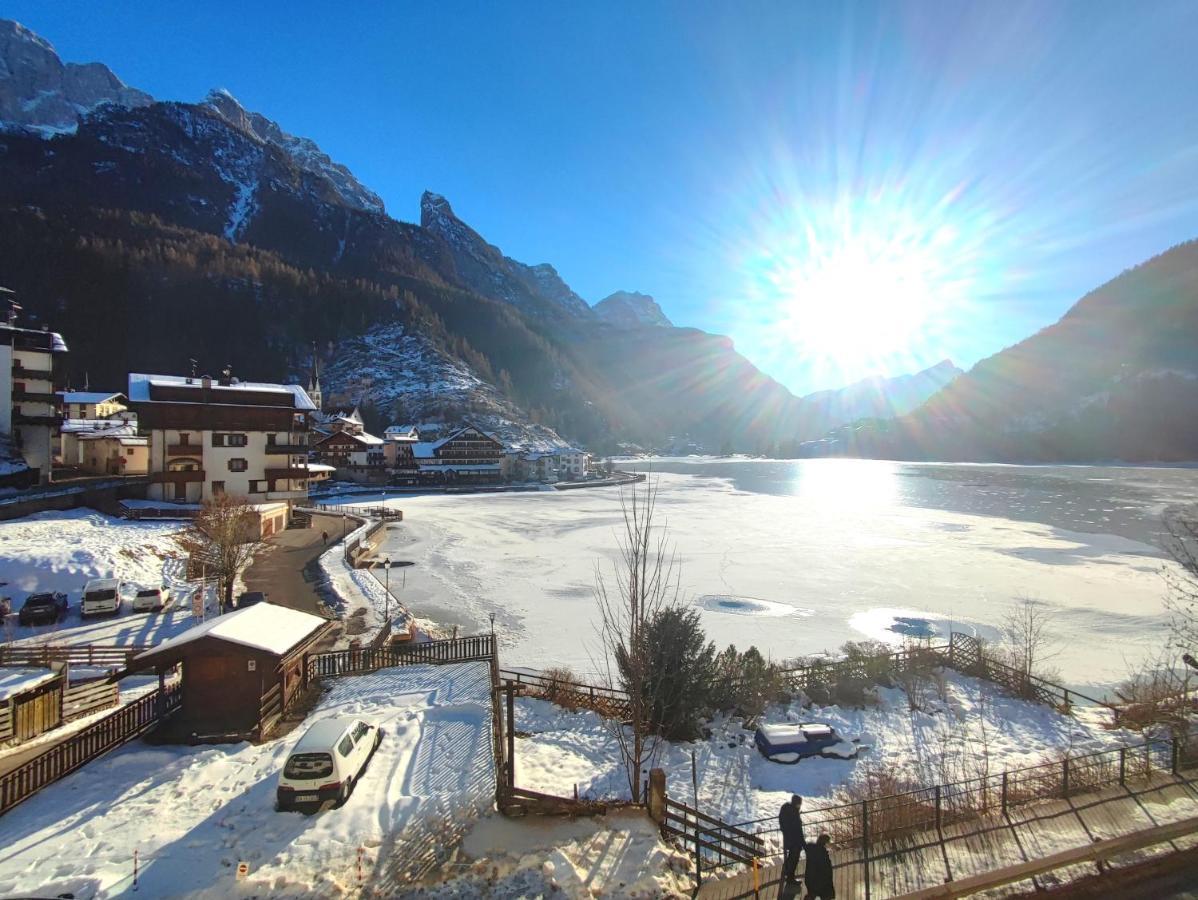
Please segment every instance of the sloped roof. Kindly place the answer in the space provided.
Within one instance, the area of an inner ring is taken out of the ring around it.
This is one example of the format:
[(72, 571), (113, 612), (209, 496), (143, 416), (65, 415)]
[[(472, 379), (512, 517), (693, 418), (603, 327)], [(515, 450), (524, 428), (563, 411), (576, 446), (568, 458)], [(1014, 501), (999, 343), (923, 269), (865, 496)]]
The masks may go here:
[[(189, 388), (198, 391), (202, 390), (202, 379), (198, 377), (136, 373), (128, 373), (128, 397), (131, 402), (151, 402), (150, 391), (152, 386), (179, 388)], [(287, 385), (242, 381), (231, 383), (218, 383), (216, 379), (211, 379), (211, 389), (227, 392), (243, 391), (247, 392), (281, 394), (290, 394), (292, 398), (292, 408), (300, 410), (315, 410), (316, 406), (302, 386), (293, 384)]]
[(120, 392), (91, 392), (63, 391), (59, 392), (63, 398), (64, 402), (79, 404), (96, 404), (103, 403), (116, 398), (124, 398), (124, 394)]
[(207, 637), (225, 641), (282, 657), (302, 643), (327, 622), (322, 617), (264, 602), (216, 617), (192, 628), (138, 655), (135, 660), (140, 661)]

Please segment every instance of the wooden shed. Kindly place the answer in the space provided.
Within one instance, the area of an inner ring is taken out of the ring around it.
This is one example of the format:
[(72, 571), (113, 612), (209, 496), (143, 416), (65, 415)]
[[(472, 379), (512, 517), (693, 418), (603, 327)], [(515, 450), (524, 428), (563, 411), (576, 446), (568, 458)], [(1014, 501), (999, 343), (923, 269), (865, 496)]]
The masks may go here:
[(318, 616), (264, 602), (204, 622), (136, 657), (131, 668), (157, 670), (161, 679), (174, 666), (182, 665), (181, 707), (171, 730), (202, 739), (252, 737), (260, 740), (306, 686), (305, 654), (332, 624)]
[(33, 738), (60, 725), (62, 721), (63, 672), (58, 668), (8, 666), (0, 668), (0, 741), (22, 742)]

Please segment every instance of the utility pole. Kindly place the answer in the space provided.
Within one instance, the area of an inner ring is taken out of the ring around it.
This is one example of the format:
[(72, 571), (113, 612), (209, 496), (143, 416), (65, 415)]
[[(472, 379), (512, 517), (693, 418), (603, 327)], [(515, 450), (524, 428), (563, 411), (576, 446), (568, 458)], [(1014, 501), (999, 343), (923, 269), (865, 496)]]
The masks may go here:
[(389, 608), (390, 591), (389, 588), (389, 572), (392, 564), (389, 557), (385, 559), (383, 564), (385, 572), (385, 590), (386, 594), (385, 603), (384, 627), (390, 629)]

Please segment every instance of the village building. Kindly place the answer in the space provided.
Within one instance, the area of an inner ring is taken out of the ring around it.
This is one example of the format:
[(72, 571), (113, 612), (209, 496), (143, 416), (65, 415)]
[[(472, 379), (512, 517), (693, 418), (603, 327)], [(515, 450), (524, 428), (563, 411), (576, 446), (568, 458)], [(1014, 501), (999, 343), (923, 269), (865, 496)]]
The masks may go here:
[(122, 392), (61, 391), (60, 395), (64, 419), (106, 419), (116, 417), (128, 408), (125, 404), (126, 397)]
[(305, 465), (308, 471), (308, 479), (310, 488), (314, 484), (330, 480), (335, 472), (335, 467), (323, 463), (309, 462)]
[(337, 479), (364, 483), (384, 483), (387, 479), (387, 467), (384, 439), (367, 433), (359, 411), (355, 408), (350, 414), (336, 413), (324, 417), (319, 429), (325, 434), (313, 445), (313, 456), (318, 462), (334, 467)]
[(0, 667), (0, 742), (18, 743), (27, 741), (59, 726), (63, 720), (63, 699), (64, 673), (62, 663), (49, 667)]
[(133, 437), (137, 436), (137, 417), (133, 412), (126, 410), (111, 419), (64, 419), (60, 426), (58, 443), (59, 447), (56, 462), (66, 467), (84, 468), (84, 452), (86, 445), (79, 440), (86, 435), (99, 435)]
[(390, 484), (412, 485), (419, 482), (419, 472), (413, 451), (420, 440), (420, 435), (414, 426), (389, 426), (384, 433), (384, 458)]
[(307, 684), (305, 655), (333, 624), (315, 615), (265, 602), (209, 619), (135, 657), (137, 669), (157, 669), (161, 681), (176, 666), (182, 666), (181, 707), (172, 726), (182, 734), (202, 738), (238, 735), (260, 739), (277, 721)]
[(472, 425), (467, 425), (434, 442), (416, 442), (412, 446), (414, 460), (421, 481), (442, 484), (483, 484), (498, 483), (502, 476), (502, 462), (505, 450), (502, 442)]
[(243, 497), (252, 504), (285, 502), (289, 507), (307, 498), (309, 418), (315, 407), (302, 386), (239, 381), (226, 371), (222, 378), (130, 373), (128, 395), (131, 407), (138, 415), (140, 433), (149, 438), (149, 499), (193, 503), (224, 495)]
[(118, 433), (136, 427), (129, 425), (106, 431), (98, 431), (76, 435), (80, 456), (79, 467), (89, 474), (122, 476), (129, 475), (146, 475), (149, 470), (149, 439), (135, 434)]
[(574, 447), (567, 447), (556, 451), (560, 476), (564, 478), (579, 479), (585, 478), (589, 469), (591, 457), (589, 453)]
[(28, 481), (48, 482), (51, 477), (61, 415), (60, 398), (54, 389), (61, 370), (61, 361), (68, 348), (60, 335), (51, 331), (16, 327), (18, 307), (11, 291), (0, 289), (0, 307), (7, 307), (5, 320), (0, 326), (0, 436), (12, 444), (31, 471), (15, 473)]

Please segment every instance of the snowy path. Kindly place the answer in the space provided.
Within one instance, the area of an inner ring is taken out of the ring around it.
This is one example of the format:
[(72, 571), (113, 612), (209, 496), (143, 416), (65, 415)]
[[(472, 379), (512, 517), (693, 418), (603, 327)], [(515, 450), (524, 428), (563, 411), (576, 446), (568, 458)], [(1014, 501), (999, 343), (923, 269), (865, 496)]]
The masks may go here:
[[(243, 744), (194, 748), (131, 746), (108, 755), (46, 789), (0, 819), (0, 894), (56, 895), (70, 890), (77, 898), (110, 897), (132, 889), (134, 851), (140, 860), (139, 893), (149, 897), (178, 896), (328, 896), (353, 890), (357, 884), (358, 850), (362, 848), (363, 872), (374, 883), (385, 883), (445, 848), (446, 824), (456, 833), (492, 806), (494, 789), (491, 746), (488, 664), (474, 663), (456, 666), (403, 668), (336, 680), (305, 724), (330, 715), (359, 716), (380, 723), (386, 735), (346, 806), (309, 815), (274, 811), (276, 775), (304, 729), (259, 746)], [(249, 864), (249, 878), (238, 883), (234, 871), (241, 860)]]

